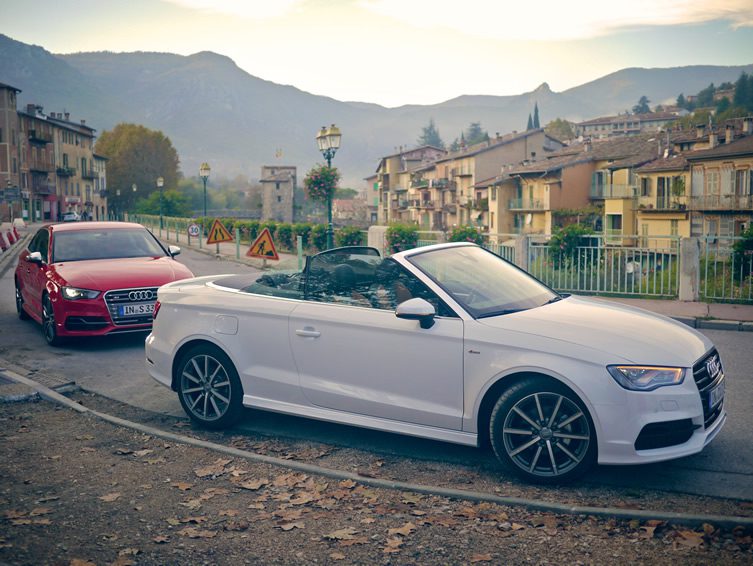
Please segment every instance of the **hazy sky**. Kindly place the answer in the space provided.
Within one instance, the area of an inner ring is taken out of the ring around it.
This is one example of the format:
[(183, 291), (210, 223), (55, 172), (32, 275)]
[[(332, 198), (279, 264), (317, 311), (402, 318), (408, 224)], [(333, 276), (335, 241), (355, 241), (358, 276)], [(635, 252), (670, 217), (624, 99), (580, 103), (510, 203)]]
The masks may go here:
[(511, 95), (529, 92), (545, 81), (558, 92), (626, 67), (665, 67), (698, 64), (733, 65), (753, 63), (753, 0), (139, 0), (0, 0), (0, 32), (20, 41), (41, 46), (54, 53), (89, 51), (160, 51), (186, 55), (207, 50), (230, 56), (243, 70), (258, 77), (336, 99), (373, 102), (387, 106), (436, 103), (463, 94)]

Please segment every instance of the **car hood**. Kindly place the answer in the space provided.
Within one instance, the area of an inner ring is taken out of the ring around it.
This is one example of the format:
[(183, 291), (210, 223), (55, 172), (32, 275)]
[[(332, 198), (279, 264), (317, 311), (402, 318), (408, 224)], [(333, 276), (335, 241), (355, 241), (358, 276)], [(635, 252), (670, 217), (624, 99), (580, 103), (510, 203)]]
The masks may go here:
[(592, 298), (572, 296), (557, 302), (537, 308), (502, 316), (480, 319), (482, 324), (588, 347), (632, 363), (686, 366), (691, 365), (712, 347), (711, 341), (686, 325), (667, 317), (634, 307)]
[(152, 258), (130, 258), (107, 260), (89, 260), (70, 262), (66, 262), (55, 264), (55, 268), (61, 284), (101, 291), (122, 288), (159, 286), (177, 280), (193, 277), (192, 273), (182, 264), (168, 257)]

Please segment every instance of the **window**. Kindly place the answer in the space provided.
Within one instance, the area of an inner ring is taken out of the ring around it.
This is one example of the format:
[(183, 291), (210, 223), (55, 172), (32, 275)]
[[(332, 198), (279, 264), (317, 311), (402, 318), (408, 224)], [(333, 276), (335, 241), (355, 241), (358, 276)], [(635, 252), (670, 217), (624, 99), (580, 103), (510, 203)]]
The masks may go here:
[(750, 184), (749, 186), (748, 178), (751, 172), (747, 169), (739, 169), (735, 171), (734, 194), (741, 196), (749, 194)]
[(679, 221), (675, 219), (671, 220), (670, 221), (670, 235), (675, 236), (679, 235), (678, 234), (678, 229)]
[(281, 196), (277, 196), (277, 201), (279, 204), (282, 200), (282, 197)]
[(497, 189), (496, 187), (492, 187), (491, 190), (491, 201), (496, 201), (497, 199)]
[(643, 177), (645, 178), (641, 178), (641, 196), (645, 197), (650, 196), (651, 183), (651, 179), (647, 177)]
[(720, 189), (720, 174), (718, 169), (711, 169), (706, 172), (706, 195), (719, 195)]

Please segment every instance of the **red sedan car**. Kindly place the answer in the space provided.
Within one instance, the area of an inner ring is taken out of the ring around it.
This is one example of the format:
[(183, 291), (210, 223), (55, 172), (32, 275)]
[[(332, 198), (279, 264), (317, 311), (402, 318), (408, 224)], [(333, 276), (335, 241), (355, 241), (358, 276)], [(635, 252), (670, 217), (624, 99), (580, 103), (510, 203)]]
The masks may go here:
[(41, 324), (44, 337), (50, 345), (59, 345), (66, 337), (80, 337), (149, 330), (152, 326), (154, 306), (158, 287), (169, 282), (194, 277), (189, 269), (173, 258), (181, 252), (178, 246), (164, 247), (151, 232), (139, 224), (118, 222), (87, 222), (47, 225), (39, 229), (25, 250), (20, 253), (15, 273), (15, 295), (18, 314), (21, 319), (31, 318)]

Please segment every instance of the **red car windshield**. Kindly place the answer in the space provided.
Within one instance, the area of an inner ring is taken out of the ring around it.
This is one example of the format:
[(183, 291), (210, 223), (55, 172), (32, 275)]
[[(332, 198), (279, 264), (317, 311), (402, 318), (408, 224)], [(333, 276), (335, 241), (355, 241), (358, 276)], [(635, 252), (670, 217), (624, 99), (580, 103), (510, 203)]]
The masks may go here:
[(76, 231), (63, 231), (54, 233), (53, 238), (52, 263), (71, 261), (144, 257), (162, 257), (168, 255), (159, 243), (146, 229), (92, 230), (88, 229)]

